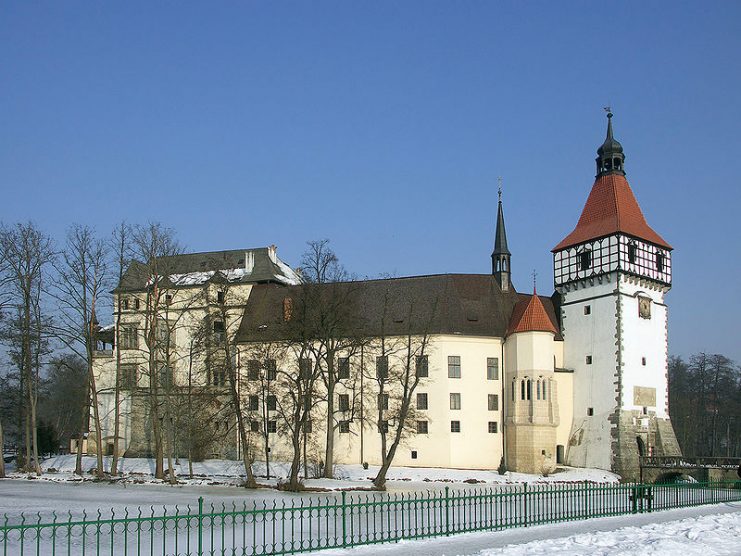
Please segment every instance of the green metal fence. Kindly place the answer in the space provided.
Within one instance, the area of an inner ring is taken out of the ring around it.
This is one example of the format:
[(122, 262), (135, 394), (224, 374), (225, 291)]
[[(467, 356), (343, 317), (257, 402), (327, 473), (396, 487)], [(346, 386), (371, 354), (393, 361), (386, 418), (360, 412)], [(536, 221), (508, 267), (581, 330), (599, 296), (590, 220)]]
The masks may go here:
[(90, 513), (35, 515), (5, 516), (0, 527), (0, 548), (2, 556), (143, 555), (208, 556), (285, 554), (359, 545), (448, 535), (465, 532), (502, 529), (725, 502), (741, 501), (741, 482), (710, 482), (699, 483), (655, 485), (639, 484), (574, 484), (502, 485), (498, 487), (435, 491), (405, 494), (335, 494), (325, 497), (225, 505), (204, 504), (202, 497), (196, 505), (158, 510), (154, 508)]

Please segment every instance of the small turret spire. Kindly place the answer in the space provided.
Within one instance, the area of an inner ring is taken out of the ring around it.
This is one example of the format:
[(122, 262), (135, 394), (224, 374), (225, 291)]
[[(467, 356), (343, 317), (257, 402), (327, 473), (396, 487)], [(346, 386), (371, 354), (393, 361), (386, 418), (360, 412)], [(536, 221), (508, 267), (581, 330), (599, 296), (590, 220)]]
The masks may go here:
[(492, 260), (492, 274), (494, 275), (503, 291), (509, 291), (510, 287), (510, 266), (511, 254), (508, 248), (503, 211), (502, 198), (502, 178), (499, 176), (498, 199), (498, 208), (494, 249), (491, 256)]
[(613, 115), (609, 106), (604, 108), (607, 113), (608, 122), (606, 138), (602, 145), (597, 150), (598, 155), (596, 160), (597, 168), (597, 177), (610, 174), (614, 174), (625, 175), (624, 168), (624, 162), (625, 158), (622, 145), (613, 137), (612, 119)]

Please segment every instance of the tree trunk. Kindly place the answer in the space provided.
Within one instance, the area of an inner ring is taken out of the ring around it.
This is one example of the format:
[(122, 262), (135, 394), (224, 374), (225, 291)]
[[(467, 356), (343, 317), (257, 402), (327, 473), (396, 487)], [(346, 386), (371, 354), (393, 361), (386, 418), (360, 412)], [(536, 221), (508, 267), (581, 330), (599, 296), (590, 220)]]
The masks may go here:
[(0, 478), (5, 478), (6, 473), (5, 469), (4, 452), (3, 448), (4, 446), (4, 435), (2, 423), (2, 419), (0, 419)]
[(96, 475), (98, 479), (102, 479), (105, 474), (103, 459), (103, 454), (102, 435), (96, 383), (92, 362), (92, 353), (88, 365), (90, 394), (95, 431), (96, 451)]
[(323, 473), (323, 478), (333, 478), (334, 443), (335, 430), (334, 407), (334, 399), (335, 383), (331, 374), (327, 384), (327, 410), (325, 462)]
[(79, 476), (83, 476), (82, 463), (83, 447), (84, 435), (88, 427), (89, 422), (90, 394), (89, 374), (86, 387), (85, 404), (82, 413), (82, 419), (80, 426), (77, 445), (76, 456), (75, 474)]
[[(120, 408), (121, 402), (120, 398), (121, 364), (120, 341), (121, 307), (120, 296), (117, 296), (117, 310), (115, 328), (115, 337), (116, 363), (116, 371), (114, 393), (114, 443), (110, 473), (114, 478), (118, 473), (119, 451), (120, 419)], [(135, 383), (132, 387), (136, 387)]]

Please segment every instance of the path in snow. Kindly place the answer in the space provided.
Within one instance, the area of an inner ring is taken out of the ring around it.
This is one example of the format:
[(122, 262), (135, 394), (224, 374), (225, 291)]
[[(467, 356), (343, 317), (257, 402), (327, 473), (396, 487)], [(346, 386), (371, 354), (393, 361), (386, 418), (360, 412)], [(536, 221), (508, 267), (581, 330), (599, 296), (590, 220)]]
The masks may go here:
[(494, 532), (462, 534), (445, 538), (439, 538), (311, 553), (317, 556), (450, 556), (454, 555), (505, 556), (641, 556), (645, 555), (660, 556), (737, 556), (741, 555), (741, 503), (731, 503), (642, 514), (579, 521)]

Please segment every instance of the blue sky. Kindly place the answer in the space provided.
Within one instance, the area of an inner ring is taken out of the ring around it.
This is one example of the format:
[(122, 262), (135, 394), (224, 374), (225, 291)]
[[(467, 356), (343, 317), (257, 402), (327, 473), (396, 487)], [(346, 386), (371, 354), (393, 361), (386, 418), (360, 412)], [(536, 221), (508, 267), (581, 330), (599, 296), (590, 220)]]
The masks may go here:
[(722, 352), (741, 362), (739, 335), (739, 160), (741, 156), (741, 2), (219, 2), (126, 2), (115, 3), (65, 2), (2, 2), (0, 15), (0, 221), (32, 220), (59, 239), (72, 221), (91, 224), (104, 234), (122, 218), (134, 223), (159, 220), (176, 229), (182, 242), (193, 251), (276, 245), (283, 260), (296, 265), (307, 240), (328, 238), (348, 269), (361, 276), (489, 271), (496, 209), (496, 176), (503, 176), (506, 218), (516, 287), (528, 292), (535, 268), (540, 292), (552, 292), (551, 248), (574, 227), (593, 180), (595, 151), (605, 136), (604, 105), (612, 104), (616, 136), (625, 146), (627, 176), (650, 224), (674, 246), (674, 287), (670, 295), (670, 353)]

